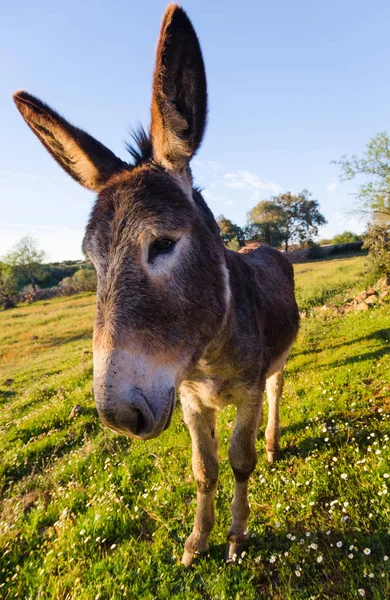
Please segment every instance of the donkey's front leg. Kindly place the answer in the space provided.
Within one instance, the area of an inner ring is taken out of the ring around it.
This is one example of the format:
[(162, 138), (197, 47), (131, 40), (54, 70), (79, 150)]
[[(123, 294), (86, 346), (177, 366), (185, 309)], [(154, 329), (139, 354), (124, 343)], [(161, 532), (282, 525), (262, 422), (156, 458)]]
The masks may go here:
[(247, 523), (250, 511), (247, 495), (249, 477), (255, 468), (257, 460), (257, 454), (255, 445), (257, 433), (262, 413), (263, 391), (256, 401), (244, 402), (238, 407), (235, 426), (229, 448), (229, 457), (235, 478), (235, 491), (232, 506), (232, 523), (229, 531), (225, 557), (228, 562), (234, 560), (234, 555), (239, 556), (247, 546), (248, 540)]
[(214, 503), (214, 498), (218, 477), (218, 445), (215, 430), (215, 411), (207, 408), (198, 409), (182, 400), (184, 419), (189, 429), (192, 440), (192, 465), (197, 487), (197, 510), (193, 530), (186, 542), (182, 562), (186, 567), (191, 564), (196, 554), (208, 552), (208, 537), (215, 522)]

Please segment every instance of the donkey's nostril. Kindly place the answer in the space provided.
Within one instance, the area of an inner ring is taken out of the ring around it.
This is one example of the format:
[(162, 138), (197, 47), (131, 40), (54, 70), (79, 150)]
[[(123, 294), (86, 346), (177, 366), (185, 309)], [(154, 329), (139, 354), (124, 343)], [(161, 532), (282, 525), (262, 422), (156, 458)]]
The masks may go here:
[(139, 409), (135, 409), (136, 418), (135, 421), (135, 429), (134, 433), (137, 435), (142, 435), (140, 434), (145, 433), (146, 427), (146, 421), (144, 416), (140, 410)]

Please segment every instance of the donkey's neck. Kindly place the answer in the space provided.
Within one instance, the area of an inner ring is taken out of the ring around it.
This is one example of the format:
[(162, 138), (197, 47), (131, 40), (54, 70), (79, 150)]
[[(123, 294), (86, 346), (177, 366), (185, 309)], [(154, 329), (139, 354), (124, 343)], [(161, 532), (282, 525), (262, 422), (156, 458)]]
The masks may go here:
[(232, 252), (226, 252), (225, 257), (226, 261), (225, 266), (228, 277), (228, 301), (226, 312), (216, 333), (196, 364), (191, 370), (182, 386), (185, 391), (202, 399), (202, 403), (217, 406), (221, 406), (234, 402), (233, 398), (236, 390), (241, 390), (245, 387), (250, 394), (251, 387), (256, 388), (259, 379), (262, 375), (263, 339), (261, 321), (259, 317), (259, 301), (251, 267), (244, 261), (242, 256)]

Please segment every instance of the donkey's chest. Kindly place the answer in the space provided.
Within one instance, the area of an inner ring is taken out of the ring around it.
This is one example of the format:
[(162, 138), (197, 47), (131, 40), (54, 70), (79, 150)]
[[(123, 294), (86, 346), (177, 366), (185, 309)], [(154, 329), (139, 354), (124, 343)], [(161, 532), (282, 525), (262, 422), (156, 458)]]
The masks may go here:
[(210, 372), (210, 370), (199, 365), (189, 378), (183, 382), (180, 389), (182, 396), (190, 401), (202, 404), (211, 408), (221, 409), (228, 405), (239, 405), (252, 395), (252, 391), (248, 385), (237, 375), (228, 371), (224, 372)]

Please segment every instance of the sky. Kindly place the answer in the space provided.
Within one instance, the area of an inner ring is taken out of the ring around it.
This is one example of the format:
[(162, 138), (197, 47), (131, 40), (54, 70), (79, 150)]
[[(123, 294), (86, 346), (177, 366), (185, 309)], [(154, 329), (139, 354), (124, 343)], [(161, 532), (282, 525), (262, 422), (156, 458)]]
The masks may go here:
[[(320, 237), (329, 237), (347, 229), (361, 233), (366, 223), (350, 213), (356, 205), (356, 182), (340, 183), (338, 167), (330, 163), (345, 154), (362, 153), (370, 136), (390, 129), (390, 38), (388, 34), (390, 3), (386, 0), (276, 0), (272, 1), (185, 0), (181, 3), (193, 22), (203, 49), (209, 88), (209, 121), (205, 139), (192, 165), (195, 182), (203, 188), (205, 198), (216, 216), (222, 214), (243, 226), (248, 212), (257, 202), (283, 191), (308, 189), (319, 202), (328, 224), (320, 229)], [(81, 241), (95, 195), (74, 182), (55, 162), (24, 123), (10, 96), (21, 87), (48, 103), (72, 123), (86, 130), (126, 161), (125, 140), (129, 139), (128, 128), (138, 123), (149, 124), (152, 76), (155, 50), (162, 15), (167, 3), (159, 0), (140, 2), (117, 0), (66, 0), (1, 2), (0, 17), (0, 257), (24, 235), (33, 235), (52, 261), (82, 258)]]

